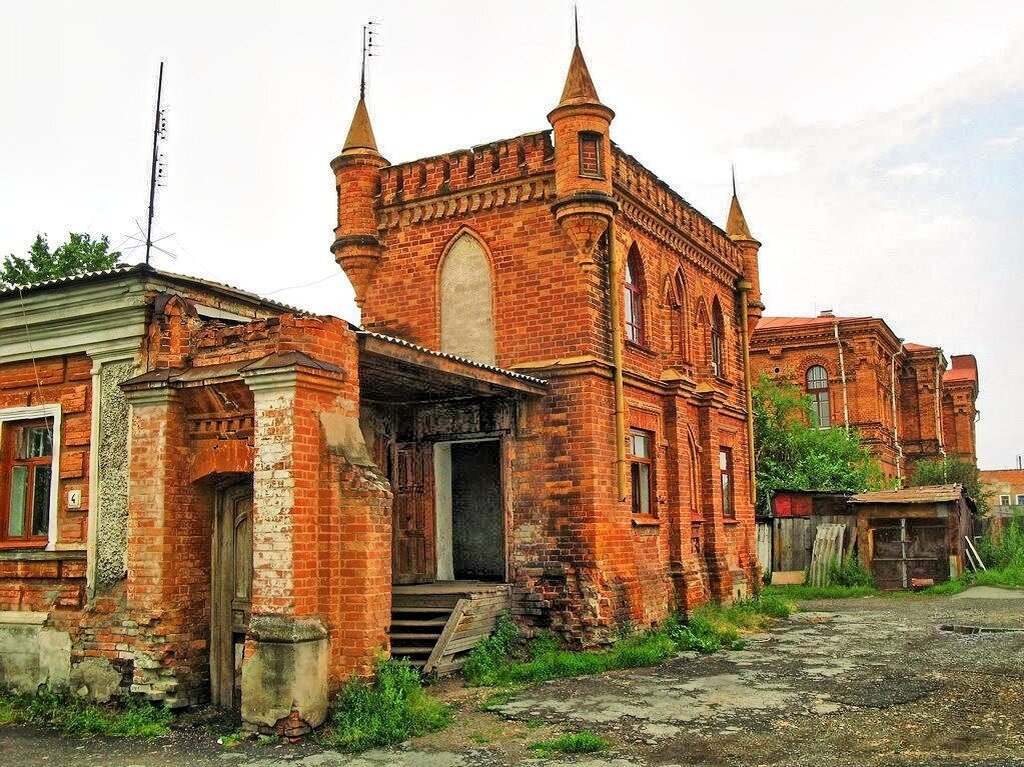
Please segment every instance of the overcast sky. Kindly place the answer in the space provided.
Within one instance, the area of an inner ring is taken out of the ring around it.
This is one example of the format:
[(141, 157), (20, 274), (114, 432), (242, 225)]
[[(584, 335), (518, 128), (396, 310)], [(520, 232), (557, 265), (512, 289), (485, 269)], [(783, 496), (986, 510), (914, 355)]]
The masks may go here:
[[(1024, 349), (1021, 340), (1021, 287), (1024, 283), (1024, 6), (1023, 2), (660, 2), (580, 0), (581, 41), (601, 98), (617, 112), (611, 136), (714, 221), (723, 224), (729, 200), (729, 163), (735, 160), (745, 214), (761, 249), (762, 288), (769, 315), (810, 315), (829, 307), (839, 315), (880, 315), (904, 339), (978, 356), (981, 380), (978, 456), (982, 468), (1010, 467), (1024, 450)], [(168, 180), (160, 194), (155, 231), (174, 258), (157, 252), (154, 265), (233, 284), (298, 306), (359, 321), (350, 287), (330, 255), (336, 202), (329, 162), (341, 148), (357, 95), (361, 24), (370, 16), (379, 22), (380, 56), (371, 61), (368, 104), (381, 153), (396, 163), (542, 129), (560, 93), (572, 46), (571, 3), (557, 0), (493, 3), (448, 0), (393, 2), (47, 2), (4, 2), (0, 39), (0, 253), (24, 252), (38, 231), (59, 243), (68, 231), (106, 232), (132, 262), (142, 257), (127, 238), (144, 226), (157, 66), (164, 58)]]

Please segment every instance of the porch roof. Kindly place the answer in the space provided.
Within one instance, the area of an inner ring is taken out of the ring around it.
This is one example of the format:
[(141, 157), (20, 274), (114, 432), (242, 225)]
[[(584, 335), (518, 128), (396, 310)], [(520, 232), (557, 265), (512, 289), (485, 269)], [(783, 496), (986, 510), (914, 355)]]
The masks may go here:
[(365, 330), (356, 330), (360, 345), (359, 368), (361, 397), (371, 401), (401, 403), (441, 401), (471, 397), (541, 395), (547, 392), (547, 382), (541, 379), (426, 348), (401, 339)]

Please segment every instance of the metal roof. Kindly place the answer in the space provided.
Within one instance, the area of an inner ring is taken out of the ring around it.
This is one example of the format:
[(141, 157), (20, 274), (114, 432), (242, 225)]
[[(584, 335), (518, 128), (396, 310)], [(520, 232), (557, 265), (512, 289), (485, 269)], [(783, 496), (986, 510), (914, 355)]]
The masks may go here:
[(240, 298), (273, 307), (289, 313), (304, 314), (309, 313), (295, 307), (263, 297), (249, 291), (226, 284), (187, 275), (161, 270), (143, 263), (131, 265), (118, 264), (110, 269), (84, 273), (7, 288), (0, 288), (0, 298), (92, 282), (99, 282), (127, 275), (148, 275), (176, 282), (181, 282), (218, 291), (231, 293)]
[(963, 496), (963, 486), (959, 484), (949, 484), (903, 488), (904, 489), (859, 493), (850, 498), (850, 503), (869, 503), (873, 504), (896, 503), (927, 503), (946, 502), (956, 500)]
[(542, 379), (479, 362), (463, 357), (430, 349), (399, 338), (367, 330), (357, 329), (357, 335), (370, 337), (405, 347), (440, 358), (453, 361), (503, 375), (513, 379), (541, 386), (546, 386), (548, 382)]

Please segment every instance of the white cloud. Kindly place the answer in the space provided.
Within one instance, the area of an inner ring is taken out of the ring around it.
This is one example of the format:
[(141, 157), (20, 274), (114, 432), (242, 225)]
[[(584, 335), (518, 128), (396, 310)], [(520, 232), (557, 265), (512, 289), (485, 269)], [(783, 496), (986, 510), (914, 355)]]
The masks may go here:
[(1024, 126), (1019, 126), (1017, 129), (1008, 135), (992, 138), (985, 142), (985, 147), (995, 150), (1011, 150), (1019, 144), (1024, 138)]
[(925, 162), (916, 162), (898, 166), (887, 171), (888, 176), (899, 178), (916, 179), (936, 179), (945, 175), (945, 169)]

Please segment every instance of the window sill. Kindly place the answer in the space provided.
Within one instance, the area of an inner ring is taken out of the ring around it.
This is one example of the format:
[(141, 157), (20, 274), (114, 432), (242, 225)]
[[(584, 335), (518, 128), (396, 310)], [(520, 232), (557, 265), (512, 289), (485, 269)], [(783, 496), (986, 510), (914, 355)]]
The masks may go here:
[(705, 518), (702, 516), (691, 516), (691, 525), (703, 525), (705, 522)]
[(660, 527), (662, 523), (660, 519), (651, 515), (638, 515), (640, 514), (632, 516), (632, 525), (635, 527)]
[(645, 344), (627, 339), (625, 341), (626, 348), (651, 358), (655, 358), (659, 355), (657, 352)]
[(723, 524), (728, 525), (735, 525), (739, 524), (739, 520), (734, 516), (729, 517), (723, 517)]
[(46, 551), (41, 546), (37, 548), (30, 548), (26, 546), (14, 547), (5, 543), (0, 548), (0, 561), (48, 561), (81, 560), (86, 559), (87, 553), (84, 549), (80, 550), (66, 550)]
[(48, 543), (48, 539), (44, 538), (27, 538), (16, 540), (0, 540), (0, 551), (11, 550), (38, 550), (45, 549)]

